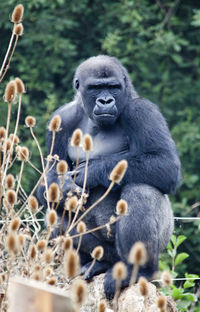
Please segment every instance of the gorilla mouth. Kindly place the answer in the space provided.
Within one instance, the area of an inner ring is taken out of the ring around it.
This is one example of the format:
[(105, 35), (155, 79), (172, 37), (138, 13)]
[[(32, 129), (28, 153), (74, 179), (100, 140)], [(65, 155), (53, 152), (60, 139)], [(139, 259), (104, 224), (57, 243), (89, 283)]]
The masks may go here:
[(115, 115), (114, 114), (106, 113), (98, 113), (100, 114), (96, 113), (94, 115), (98, 117), (115, 117)]

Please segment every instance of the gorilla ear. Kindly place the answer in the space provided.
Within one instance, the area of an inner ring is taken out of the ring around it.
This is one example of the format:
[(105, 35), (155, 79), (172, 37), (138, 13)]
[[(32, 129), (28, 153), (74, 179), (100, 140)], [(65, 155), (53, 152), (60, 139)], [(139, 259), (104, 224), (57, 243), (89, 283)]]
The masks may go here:
[(77, 79), (75, 79), (74, 84), (75, 89), (77, 89), (78, 91), (79, 85), (79, 80)]

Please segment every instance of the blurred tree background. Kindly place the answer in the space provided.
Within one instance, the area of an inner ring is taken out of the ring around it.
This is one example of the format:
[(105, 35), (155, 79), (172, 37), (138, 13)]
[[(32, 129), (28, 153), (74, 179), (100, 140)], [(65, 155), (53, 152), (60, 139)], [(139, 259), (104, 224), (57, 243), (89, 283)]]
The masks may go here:
[[(182, 184), (175, 197), (171, 198), (176, 216), (200, 216), (199, 211), (200, 193), (199, 189), (200, 181), (200, 112), (200, 4), (198, 0), (120, 0), (116, 1), (80, 0), (25, 0), (21, 3), (25, 6), (24, 29), (24, 35), (20, 39), (6, 79), (0, 91), (0, 95), (2, 100), (5, 85), (8, 80), (17, 76), (23, 79), (27, 89), (27, 95), (23, 97), (23, 108), (21, 117), (20, 136), (21, 141), (30, 148), (34, 165), (41, 166), (35, 144), (32, 140), (28, 130), (24, 128), (24, 119), (29, 114), (37, 117), (37, 125), (36, 132), (45, 153), (45, 134), (49, 117), (55, 109), (73, 98), (72, 80), (75, 69), (79, 63), (91, 56), (99, 54), (107, 54), (118, 57), (127, 69), (134, 85), (139, 94), (158, 104), (168, 123), (173, 137), (176, 142), (181, 157), (183, 178)], [(200, 255), (199, 221), (191, 222), (175, 221), (175, 234), (185, 234), (188, 238), (182, 245), (182, 249), (191, 255), (182, 267), (182, 272), (198, 273), (198, 267)], [(0, 1), (0, 58), (2, 62), (9, 42), (12, 26), (9, 20), (13, 9), (19, 2), (14, 0)], [(27, 167), (28, 178), (24, 183), (27, 193), (38, 177), (31, 167)], [(6, 125), (7, 105), (1, 100), (0, 105), (0, 125)], [(15, 120), (16, 108), (12, 112), (12, 120)]]

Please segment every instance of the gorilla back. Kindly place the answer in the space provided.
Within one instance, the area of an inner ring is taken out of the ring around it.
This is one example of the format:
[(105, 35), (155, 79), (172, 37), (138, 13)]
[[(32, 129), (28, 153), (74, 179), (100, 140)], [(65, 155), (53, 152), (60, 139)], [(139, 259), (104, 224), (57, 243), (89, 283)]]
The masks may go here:
[[(64, 196), (59, 206), (58, 213), (62, 214), (64, 198), (71, 187), (72, 175), (75, 168), (76, 158), (75, 150), (69, 143), (69, 139), (76, 128), (80, 128), (83, 133), (89, 133), (92, 137), (94, 145), (93, 150), (90, 154), (88, 170), (87, 187), (89, 194), (86, 208), (104, 193), (110, 182), (107, 178), (117, 162), (125, 158), (128, 162), (128, 168), (122, 182), (94, 209), (84, 219), (88, 229), (107, 223), (110, 217), (114, 212), (117, 201), (121, 198), (128, 202), (128, 215), (120, 219), (111, 229), (111, 238), (107, 237), (105, 229), (84, 235), (80, 251), (81, 261), (83, 266), (82, 273), (86, 272), (91, 263), (91, 253), (94, 247), (101, 244), (104, 248), (104, 255), (102, 260), (96, 262), (93, 268), (85, 278), (89, 279), (96, 274), (106, 272), (104, 286), (107, 298), (112, 298), (115, 286), (111, 273), (113, 264), (120, 259), (126, 263), (128, 268), (128, 277), (123, 283), (123, 287), (127, 286), (130, 278), (131, 268), (128, 263), (127, 258), (130, 249), (135, 242), (140, 241), (144, 242), (148, 255), (148, 261), (146, 265), (140, 268), (139, 274), (151, 278), (152, 274), (158, 269), (158, 259), (159, 253), (167, 245), (173, 230), (173, 216), (167, 194), (173, 194), (180, 182), (181, 176), (181, 167), (175, 144), (164, 119), (157, 106), (146, 99), (139, 97), (131, 83), (126, 70), (116, 58), (102, 55), (88, 59), (77, 68), (74, 78), (74, 87), (76, 91), (74, 101), (59, 108), (52, 116), (58, 115), (62, 118), (61, 131), (56, 134), (53, 153), (59, 155), (60, 159), (67, 160), (69, 167), (68, 178), (64, 185)], [(84, 178), (85, 153), (79, 148), (79, 167), (74, 187), (82, 187)], [(56, 170), (52, 168), (47, 177), (48, 183), (59, 182)], [(40, 186), (38, 192), (39, 199), (45, 206), (44, 187)], [(47, 146), (50, 151), (52, 135), (48, 130), (47, 137)], [(73, 246), (78, 246), (76, 238)], [(66, 217), (64, 229), (68, 221)]]

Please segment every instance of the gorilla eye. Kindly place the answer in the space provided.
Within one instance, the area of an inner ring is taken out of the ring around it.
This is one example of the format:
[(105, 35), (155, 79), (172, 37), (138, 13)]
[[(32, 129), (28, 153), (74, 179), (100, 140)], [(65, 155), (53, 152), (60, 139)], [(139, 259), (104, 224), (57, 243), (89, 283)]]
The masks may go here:
[(79, 82), (77, 78), (75, 81), (75, 88), (78, 89), (79, 87)]
[(121, 85), (120, 84), (116, 84), (114, 85), (110, 85), (109, 88), (112, 89), (121, 89)]

